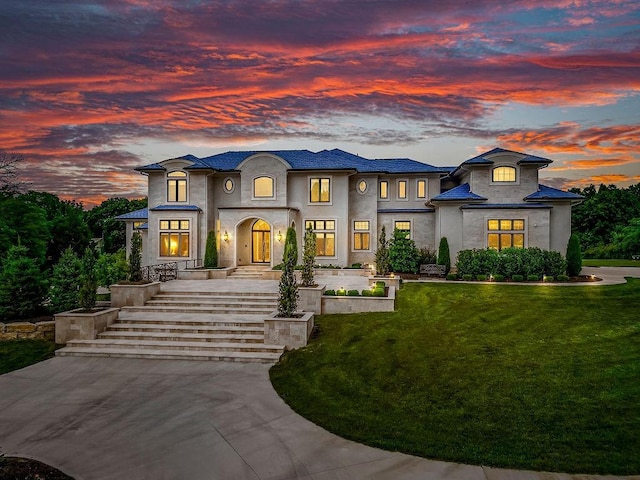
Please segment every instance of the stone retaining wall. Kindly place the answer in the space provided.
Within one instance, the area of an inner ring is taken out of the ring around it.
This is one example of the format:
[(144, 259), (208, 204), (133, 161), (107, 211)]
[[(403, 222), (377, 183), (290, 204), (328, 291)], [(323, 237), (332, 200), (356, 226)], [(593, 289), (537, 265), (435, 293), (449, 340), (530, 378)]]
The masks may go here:
[(0, 323), (0, 340), (40, 339), (53, 340), (55, 335), (55, 321), (45, 321), (34, 323), (28, 322)]

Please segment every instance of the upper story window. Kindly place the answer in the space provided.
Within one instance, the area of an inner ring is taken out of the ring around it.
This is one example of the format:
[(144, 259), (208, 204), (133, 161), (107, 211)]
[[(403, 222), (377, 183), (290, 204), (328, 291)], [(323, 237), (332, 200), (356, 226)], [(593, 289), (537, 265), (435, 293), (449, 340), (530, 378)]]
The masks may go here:
[(331, 195), (330, 178), (319, 178), (310, 178), (309, 193), (309, 198), (311, 203), (329, 203), (331, 199)]
[(382, 199), (388, 199), (388, 181), (382, 180), (379, 185), (379, 198)]
[(226, 178), (228, 179), (225, 179), (223, 186), (225, 192), (228, 193), (232, 193), (234, 190), (235, 186), (233, 180), (230, 178)]
[(265, 176), (261, 177), (256, 177), (253, 182), (254, 184), (253, 192), (255, 198), (274, 198), (274, 182), (273, 178)]
[(405, 180), (399, 180), (397, 184), (397, 195), (398, 199), (402, 200), (406, 200), (407, 198), (407, 181)]
[(516, 168), (508, 166), (501, 166), (493, 169), (492, 172), (492, 182), (516, 182)]
[(418, 199), (425, 199), (427, 195), (427, 189), (426, 180), (420, 179), (421, 180), (417, 180), (416, 187), (416, 195)]
[(174, 171), (167, 174), (167, 200), (170, 202), (187, 202), (187, 173), (180, 171)]
[(367, 182), (364, 180), (360, 180), (357, 185), (357, 188), (358, 192), (362, 194), (366, 192), (368, 187)]

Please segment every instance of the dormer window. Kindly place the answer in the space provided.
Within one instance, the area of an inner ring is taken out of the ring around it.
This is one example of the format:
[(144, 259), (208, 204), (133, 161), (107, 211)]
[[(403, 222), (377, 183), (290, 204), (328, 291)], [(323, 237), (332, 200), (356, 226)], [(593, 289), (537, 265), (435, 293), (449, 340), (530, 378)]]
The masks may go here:
[(254, 189), (253, 187), (254, 198), (274, 198), (274, 183), (273, 178), (266, 176), (262, 176), (260, 177), (256, 177), (253, 182)]
[(493, 169), (492, 172), (492, 182), (516, 182), (516, 168), (508, 166), (501, 166)]
[(167, 174), (167, 200), (170, 202), (187, 202), (187, 173), (180, 171), (174, 171)]

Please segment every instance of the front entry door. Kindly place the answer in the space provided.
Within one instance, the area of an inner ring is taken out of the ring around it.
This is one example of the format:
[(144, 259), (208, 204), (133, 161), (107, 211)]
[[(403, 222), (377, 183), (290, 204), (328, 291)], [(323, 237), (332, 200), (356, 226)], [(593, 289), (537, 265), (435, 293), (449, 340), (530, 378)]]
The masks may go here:
[(252, 263), (270, 263), (270, 228), (269, 224), (262, 220), (257, 220), (252, 227)]

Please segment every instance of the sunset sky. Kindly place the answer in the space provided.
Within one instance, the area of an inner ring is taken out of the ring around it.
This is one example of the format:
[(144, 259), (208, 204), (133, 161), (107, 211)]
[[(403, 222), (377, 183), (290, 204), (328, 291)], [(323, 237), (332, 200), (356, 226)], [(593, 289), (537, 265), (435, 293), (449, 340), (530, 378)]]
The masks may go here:
[(496, 146), (550, 158), (555, 162), (541, 173), (543, 183), (560, 189), (608, 182), (623, 186), (640, 182), (640, 2), (636, 0), (391, 1), (273, 0), (222, 1), (162, 0), (3, 0), (0, 11), (0, 149), (25, 155), (21, 174), (33, 190), (43, 190), (83, 202), (88, 207), (112, 196), (138, 197), (146, 194), (146, 179), (132, 168), (189, 153), (202, 157), (229, 150), (320, 149), (338, 148), (370, 158), (406, 157), (439, 166), (452, 166)]

